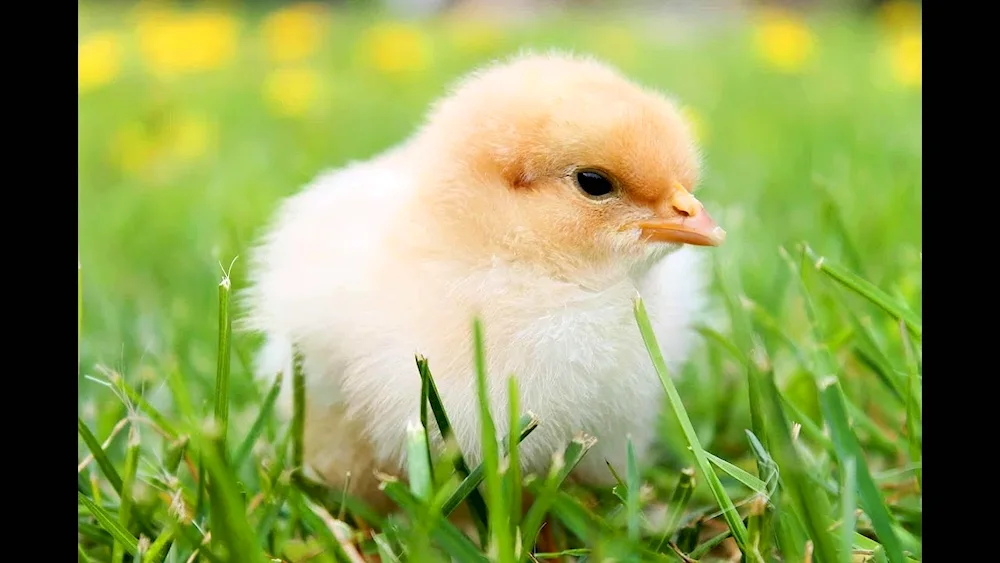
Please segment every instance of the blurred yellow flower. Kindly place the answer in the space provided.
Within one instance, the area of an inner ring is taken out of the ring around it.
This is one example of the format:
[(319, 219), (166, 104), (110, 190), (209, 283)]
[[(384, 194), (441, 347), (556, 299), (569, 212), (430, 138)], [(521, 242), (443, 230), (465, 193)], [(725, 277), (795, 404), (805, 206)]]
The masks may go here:
[(756, 29), (755, 36), (756, 46), (760, 55), (770, 66), (779, 71), (792, 73), (800, 71), (811, 58), (814, 52), (815, 39), (812, 32), (803, 20), (789, 13), (777, 12), (766, 12)]
[(691, 106), (683, 106), (680, 111), (687, 122), (697, 142), (702, 143), (706, 141), (708, 136), (708, 132), (701, 114)]
[(325, 9), (320, 3), (302, 2), (281, 8), (267, 15), (261, 25), (267, 55), (270, 60), (278, 62), (292, 62), (302, 60), (316, 51), (321, 43), (323, 36), (326, 13)]
[(213, 70), (221, 67), (234, 57), (237, 49), (238, 22), (231, 14), (210, 10), (200, 10), (181, 12), (158, 9), (148, 9), (140, 13), (137, 31), (141, 52), (146, 62), (154, 73), (163, 76), (170, 76), (182, 73)]
[(162, 165), (174, 163), (184, 163), (196, 161), (207, 154), (213, 149), (216, 137), (216, 129), (215, 124), (202, 116), (191, 114), (181, 114), (168, 117), (166, 121), (157, 127), (140, 121), (129, 122), (120, 127), (113, 136), (110, 146), (110, 156), (120, 169), (127, 174), (146, 176), (157, 171)]
[(97, 32), (88, 37), (78, 46), (78, 92), (88, 91), (108, 83), (114, 79), (119, 72), (121, 63), (121, 51), (119, 39), (113, 32)]
[(922, 83), (922, 33), (918, 30), (912, 30), (898, 36), (891, 41), (890, 50), (890, 60), (893, 77), (901, 84), (908, 87), (920, 87)]
[(361, 39), (360, 51), (365, 58), (365, 62), (381, 72), (392, 74), (425, 69), (431, 57), (431, 44), (429, 39), (421, 29), (401, 22), (382, 22), (366, 30)]
[(118, 129), (112, 139), (110, 147), (110, 157), (124, 173), (136, 174), (147, 168), (155, 157), (155, 149), (154, 144), (142, 122), (129, 122)]
[(174, 159), (181, 161), (191, 161), (196, 160), (208, 153), (213, 147), (215, 139), (215, 125), (205, 118), (197, 115), (183, 114), (169, 122), (164, 132), (164, 142), (167, 154)]
[(265, 79), (263, 91), (266, 102), (274, 113), (282, 116), (295, 117), (303, 115), (312, 107), (319, 95), (320, 85), (320, 76), (314, 71), (307, 68), (283, 68), (271, 72)]
[(890, 32), (896, 32), (902, 30), (908, 30), (916, 27), (920, 27), (921, 21), (921, 7), (916, 3), (911, 1), (899, 0), (891, 0), (882, 5), (879, 10), (879, 20), (881, 25)]

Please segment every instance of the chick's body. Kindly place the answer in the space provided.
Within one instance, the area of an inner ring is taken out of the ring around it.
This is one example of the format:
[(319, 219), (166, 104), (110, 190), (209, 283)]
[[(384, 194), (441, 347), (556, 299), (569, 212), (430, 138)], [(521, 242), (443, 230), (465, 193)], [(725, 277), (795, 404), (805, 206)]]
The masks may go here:
[[(293, 343), (302, 355), (307, 387), (305, 462), (333, 486), (340, 486), (351, 473), (351, 491), (378, 507), (386, 507), (372, 470), (400, 475), (405, 459), (405, 428), (419, 417), (420, 380), (413, 355), (426, 355), (462, 452), (472, 466), (481, 459), (481, 439), (472, 350), (472, 318), (478, 314), (485, 331), (489, 399), (499, 435), (507, 433), (507, 376), (517, 377), (522, 409), (536, 414), (541, 423), (519, 450), (524, 471), (541, 473), (574, 435), (582, 431), (598, 439), (575, 473), (577, 480), (598, 485), (614, 482), (604, 460), (623, 470), (628, 436), (642, 455), (651, 443), (664, 397), (633, 317), (633, 298), (642, 294), (666, 359), (676, 371), (696, 343), (694, 325), (705, 304), (703, 268), (697, 250), (670, 242), (651, 242), (634, 223), (671, 214), (694, 199), (677, 185), (693, 186), (697, 159), (684, 126), (668, 102), (632, 85), (599, 63), (559, 56), (528, 56), (491, 68), (464, 81), (454, 94), (436, 106), (425, 127), (405, 143), (373, 159), (327, 173), (285, 203), (256, 254), (250, 297), (252, 327), (267, 333), (268, 343), (259, 365), (263, 375), (289, 368)], [(614, 184), (612, 195), (583, 193), (581, 172), (593, 169)]]

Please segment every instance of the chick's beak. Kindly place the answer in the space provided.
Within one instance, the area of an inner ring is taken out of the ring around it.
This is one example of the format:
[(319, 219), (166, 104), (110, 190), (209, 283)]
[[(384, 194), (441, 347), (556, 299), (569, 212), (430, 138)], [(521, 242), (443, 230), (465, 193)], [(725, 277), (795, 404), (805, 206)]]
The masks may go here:
[(700, 246), (719, 246), (724, 241), (726, 233), (710, 216), (699, 201), (684, 188), (677, 184), (663, 207), (665, 212), (658, 213), (661, 217), (640, 222), (637, 226), (641, 229), (643, 238), (651, 242), (679, 243)]

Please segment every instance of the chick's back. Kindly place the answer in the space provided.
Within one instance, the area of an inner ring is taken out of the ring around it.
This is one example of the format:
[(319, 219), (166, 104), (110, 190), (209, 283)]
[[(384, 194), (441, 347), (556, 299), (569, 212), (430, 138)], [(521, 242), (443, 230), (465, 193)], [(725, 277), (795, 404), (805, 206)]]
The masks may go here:
[[(326, 172), (282, 203), (265, 235), (254, 250), (249, 285), (243, 296), (246, 313), (243, 328), (263, 333), (268, 341), (257, 359), (256, 372), (263, 377), (272, 377), (279, 371), (291, 374), (292, 342), (309, 347), (321, 338), (322, 359), (329, 361), (349, 355), (350, 348), (344, 337), (351, 334), (360, 335), (375, 328), (372, 321), (378, 316), (380, 279), (377, 273), (385, 258), (384, 247), (392, 228), (412, 191), (406, 175), (399, 172), (388, 157), (351, 164), (343, 168)], [(310, 400), (322, 399), (326, 393), (317, 393)], [(340, 400), (339, 394), (329, 401)]]

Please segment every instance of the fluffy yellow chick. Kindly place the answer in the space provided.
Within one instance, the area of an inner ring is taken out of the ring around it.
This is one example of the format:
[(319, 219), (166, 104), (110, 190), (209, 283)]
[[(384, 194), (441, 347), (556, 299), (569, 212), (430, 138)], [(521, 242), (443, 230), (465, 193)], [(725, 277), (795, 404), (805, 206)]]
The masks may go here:
[(471, 334), (473, 315), (481, 317), (485, 332), (490, 398), (499, 436), (507, 434), (507, 376), (517, 376), (522, 408), (537, 415), (541, 424), (522, 445), (520, 457), (525, 472), (543, 473), (555, 454), (579, 431), (598, 438), (573, 475), (580, 482), (605, 486), (615, 482), (604, 460), (624, 472), (627, 437), (631, 437), (641, 460), (653, 438), (664, 395), (636, 325), (632, 305), (637, 292), (643, 296), (666, 359), (678, 368), (697, 342), (693, 325), (706, 305), (705, 270), (693, 245), (718, 246), (725, 236), (692, 193), (698, 183), (699, 159), (690, 131), (675, 106), (664, 96), (636, 85), (608, 66), (590, 59), (550, 54), (520, 56), (470, 74), (432, 108), (424, 125), (407, 140), (379, 156), (326, 173), (285, 202), (255, 254), (249, 297), (249, 327), (266, 333), (268, 340), (258, 366), (264, 376), (290, 369), (293, 345), (302, 353), (306, 383), (305, 463), (332, 487), (342, 487), (350, 472), (350, 493), (385, 511), (390, 505), (379, 489), (374, 470), (399, 475), (404, 471), (406, 426), (419, 418), (420, 379), (413, 358), (417, 352), (427, 357), (462, 451), (472, 466), (482, 460)]

